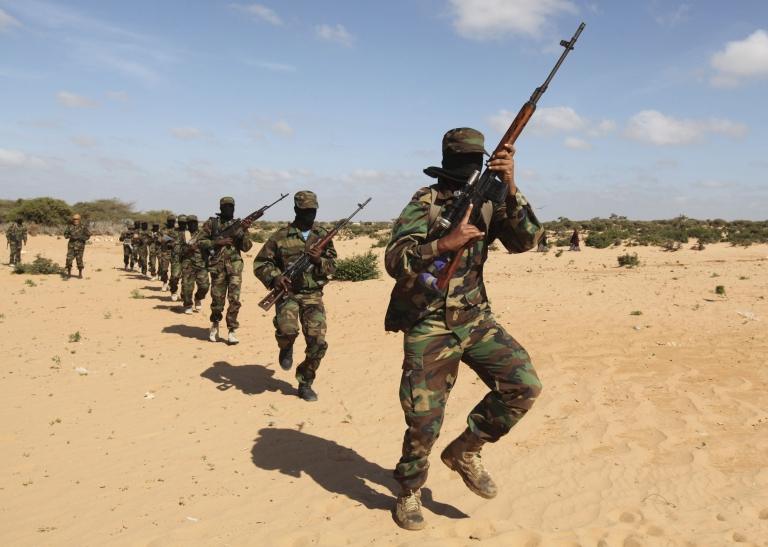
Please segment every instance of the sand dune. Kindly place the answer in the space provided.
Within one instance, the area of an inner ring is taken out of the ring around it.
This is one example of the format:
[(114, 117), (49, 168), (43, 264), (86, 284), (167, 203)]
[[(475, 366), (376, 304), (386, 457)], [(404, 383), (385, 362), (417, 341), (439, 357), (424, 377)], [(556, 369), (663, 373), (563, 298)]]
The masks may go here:
[[(615, 267), (620, 249), (520, 255), (493, 252), (485, 272), (495, 314), (531, 353), (545, 389), (531, 413), (510, 435), (485, 451), (484, 460), (499, 483), (501, 494), (490, 502), (474, 495), (434, 457), (424, 501), (429, 527), (418, 534), (398, 529), (389, 515), (396, 486), (390, 472), (397, 460), (404, 426), (397, 396), (402, 337), (383, 332), (383, 316), (392, 282), (388, 278), (360, 283), (333, 283), (326, 289), (330, 347), (315, 384), (321, 401), (310, 405), (296, 398), (294, 377), (278, 367), (270, 317), (255, 305), (264, 292), (251, 273), (245, 276), (239, 346), (207, 342), (208, 313), (184, 316), (158, 284), (121, 270), (121, 248), (112, 238), (98, 238), (86, 249), (86, 280), (0, 273), (0, 413), (0, 543), (4, 545), (260, 545), (538, 546), (768, 545), (768, 245), (738, 248), (715, 244), (702, 252), (635, 248), (644, 264), (633, 271)], [(463, 428), (466, 413), (485, 392), (482, 383), (464, 366), (450, 401), (438, 452)], [(39, 253), (63, 262), (64, 239), (32, 237), (24, 261)], [(337, 242), (341, 256), (368, 249), (370, 239)], [(715, 285), (725, 285), (727, 297), (714, 295)], [(79, 331), (80, 342), (68, 342)]]

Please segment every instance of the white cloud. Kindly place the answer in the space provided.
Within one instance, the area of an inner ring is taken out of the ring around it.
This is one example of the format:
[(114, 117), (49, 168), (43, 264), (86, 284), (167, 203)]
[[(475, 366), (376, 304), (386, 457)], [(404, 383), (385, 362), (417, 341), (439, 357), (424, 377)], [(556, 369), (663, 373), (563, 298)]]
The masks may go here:
[(573, 137), (567, 137), (564, 142), (564, 144), (567, 148), (575, 150), (592, 150), (592, 144), (585, 140), (579, 138)]
[(738, 85), (742, 79), (768, 76), (768, 32), (761, 29), (756, 31), (743, 40), (728, 42), (723, 50), (714, 54), (711, 59), (711, 65), (717, 72), (710, 80), (711, 84), (717, 87), (728, 87)]
[(83, 148), (92, 148), (98, 146), (99, 143), (97, 139), (86, 135), (80, 135), (76, 136), (72, 136), (71, 141), (75, 144)]
[(354, 41), (354, 37), (350, 34), (344, 26), (340, 24), (333, 26), (325, 24), (315, 27), (316, 34), (318, 37), (324, 40), (341, 44), (348, 47), (351, 47)]
[(467, 38), (476, 39), (498, 38), (507, 34), (523, 34), (533, 36), (539, 36), (550, 19), (562, 13), (575, 13), (577, 9), (573, 2), (566, 0), (449, 0), (455, 17), (454, 26), (459, 34)]
[(268, 23), (274, 26), (282, 26), (284, 23), (280, 16), (273, 10), (263, 5), (254, 3), (245, 5), (241, 4), (232, 4), (232, 7), (238, 10), (246, 13), (250, 15), (254, 18)]
[(282, 120), (277, 120), (272, 126), (273, 132), (281, 136), (288, 137), (293, 136), (294, 132), (293, 127), (289, 125), (286, 121)]
[[(546, 107), (537, 109), (529, 122), (528, 128), (532, 133), (543, 135), (565, 132), (579, 131), (587, 127), (588, 121), (577, 113), (572, 107), (559, 106), (557, 107)], [(502, 110), (488, 119), (489, 125), (498, 132), (504, 133), (518, 113), (506, 110)]]
[(45, 163), (42, 159), (32, 156), (20, 151), (0, 148), (0, 168), (12, 168), (35, 167), (45, 167)]
[(68, 108), (90, 108), (98, 106), (97, 102), (89, 98), (66, 91), (61, 91), (57, 93), (56, 98), (59, 103)]
[(171, 129), (170, 131), (172, 135), (181, 140), (195, 140), (202, 139), (205, 135), (203, 131), (195, 127), (176, 127)]
[(303, 169), (275, 170), (270, 169), (253, 168), (248, 171), (248, 176), (252, 182), (268, 184), (271, 183), (283, 183), (293, 181), (299, 179), (305, 179), (313, 175), (311, 171)]
[(660, 146), (671, 145), (683, 145), (700, 141), (708, 134), (719, 134), (731, 137), (740, 137), (745, 135), (747, 131), (746, 125), (723, 119), (712, 118), (703, 120), (681, 119), (671, 117), (654, 110), (645, 110), (634, 115), (629, 121), (624, 134), (631, 139)]
[(587, 135), (593, 137), (597, 137), (604, 136), (613, 132), (616, 128), (616, 123), (612, 120), (608, 119), (604, 119), (599, 122), (595, 124), (587, 131)]
[(679, 5), (671, 11), (656, 14), (654, 18), (659, 25), (670, 27), (674, 27), (683, 22), (688, 20), (691, 8), (691, 4), (684, 3)]
[(4, 31), (13, 27), (21, 26), (18, 20), (0, 8), (0, 32)]

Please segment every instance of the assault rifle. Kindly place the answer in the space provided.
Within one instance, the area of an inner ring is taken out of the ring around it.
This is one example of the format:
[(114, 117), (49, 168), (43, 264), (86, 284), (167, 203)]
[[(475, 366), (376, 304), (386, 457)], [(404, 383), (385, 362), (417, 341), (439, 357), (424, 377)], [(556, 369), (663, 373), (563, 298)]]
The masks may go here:
[[(313, 267), (308, 252), (303, 252), (297, 259), (286, 268), (282, 275), (288, 279), (292, 284)], [(350, 222), (352, 218), (370, 202), (370, 197), (360, 204), (357, 209), (348, 217), (338, 222), (330, 232), (322, 239), (312, 244), (309, 250), (313, 251), (318, 249), (322, 251), (339, 231)], [(269, 310), (274, 304), (286, 296), (286, 291), (281, 287), (274, 287), (270, 291), (258, 304), (265, 311)]]
[[(440, 238), (463, 219), (470, 205), (474, 206), (468, 222), (475, 224), (480, 217), (482, 206), (487, 200), (499, 205), (503, 203), (507, 195), (508, 187), (495, 173), (486, 167), (481, 175), (477, 170), (470, 177), (464, 188), (459, 191), (452, 205), (436, 222), (435, 239)], [(538, 102), (568, 54), (572, 49), (586, 25), (582, 22), (569, 42), (561, 39), (560, 45), (565, 49), (543, 84), (535, 89), (529, 100), (521, 108), (492, 154), (491, 159), (509, 144), (514, 144), (535, 111)], [(454, 253), (452, 258), (437, 274), (436, 287), (442, 291), (446, 289), (460, 263), (460, 259), (465, 250), (474, 243), (469, 241), (460, 249)], [(439, 260), (444, 262), (442, 256)]]
[[(215, 239), (220, 239), (233, 238), (244, 228), (248, 228), (255, 221), (262, 217), (268, 209), (287, 197), (289, 193), (281, 194), (280, 198), (271, 203), (260, 208), (242, 219), (237, 220), (222, 230), (218, 230), (218, 219), (216, 222), (216, 227), (211, 235)], [(192, 246), (196, 245), (199, 239), (203, 234), (202, 230), (198, 230), (198, 232), (186, 242), (188, 246)], [(210, 254), (212, 259), (216, 253), (215, 249), (211, 249)]]

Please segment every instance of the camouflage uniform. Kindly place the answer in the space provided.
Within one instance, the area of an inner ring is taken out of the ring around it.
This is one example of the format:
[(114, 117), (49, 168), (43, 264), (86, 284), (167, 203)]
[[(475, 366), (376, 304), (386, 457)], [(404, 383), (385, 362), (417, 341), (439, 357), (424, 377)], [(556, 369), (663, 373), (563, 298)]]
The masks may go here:
[(168, 283), (169, 277), (168, 278), (171, 258), (172, 247), (176, 232), (174, 225), (176, 220), (175, 216), (169, 215), (166, 220), (166, 225), (160, 230), (159, 241), (159, 255), (158, 274), (164, 285)]
[(9, 265), (21, 264), (21, 253), (22, 245), (27, 245), (27, 228), (15, 222), (7, 228), (6, 233), (7, 244), (10, 248), (10, 252)]
[(132, 269), (134, 266), (139, 264), (139, 251), (141, 236), (141, 227), (139, 221), (135, 221), (133, 229), (131, 235), (131, 265)]
[(386, 330), (404, 332), (404, 356), (399, 394), (407, 426), (400, 460), (396, 466), (395, 477), (405, 489), (417, 490), (425, 483), (429, 466), (428, 457), (441, 429), (446, 402), (457, 376), (459, 362), (463, 361), (473, 369), (490, 390), (468, 415), (468, 428), (480, 441), (495, 442), (509, 431), (531, 407), (542, 387), (527, 353), (496, 321), (490, 309), (482, 276), (489, 245), (498, 238), (509, 252), (518, 253), (534, 248), (543, 230), (532, 209), (520, 193), (508, 197), (503, 205), (484, 204), (477, 226), (487, 235), (473, 244), (460, 257), (460, 264), (445, 293), (428, 287), (423, 278), (438, 258), (436, 238), (432, 235), (436, 219), (443, 208), (451, 204), (454, 198), (453, 192), (441, 182), (418, 190), (395, 223), (385, 257), (386, 270), (397, 281), (392, 293), (385, 321)]
[(148, 256), (149, 263), (148, 268), (150, 274), (153, 278), (156, 276), (158, 269), (158, 260), (160, 240), (159, 225), (154, 224), (151, 231), (149, 233)]
[[(321, 264), (312, 268), (293, 284), (294, 292), (288, 295), (276, 304), (276, 314), (273, 321), (277, 343), (281, 350), (291, 347), (298, 335), (298, 325), (300, 320), (306, 343), (305, 360), (297, 367), (296, 378), (300, 384), (312, 385), (321, 361), (325, 354), (328, 346), (325, 338), (327, 327), (325, 310), (322, 299), (322, 289), (335, 270), (337, 254), (331, 241), (321, 254)], [(268, 289), (272, 288), (275, 280), (305, 251), (314, 243), (327, 235), (327, 231), (320, 226), (314, 225), (305, 241), (301, 232), (293, 223), (274, 232), (262, 247), (254, 261), (254, 274)], [(312, 192), (297, 192), (295, 199), (296, 206), (300, 208), (317, 208), (316, 198)]]
[[(210, 282), (205, 255), (199, 248), (194, 249), (188, 245), (184, 244), (181, 263), (182, 271), (182, 292), (183, 302), (186, 307), (191, 307), (193, 304), (193, 291), (194, 293), (194, 303), (202, 301), (207, 294), (210, 287)], [(194, 215), (187, 216), (188, 222), (193, 221), (197, 222), (197, 217)], [(195, 285), (197, 283), (197, 292), (194, 291)], [(196, 232), (189, 231), (194, 236)]]
[[(216, 247), (214, 241), (218, 234), (236, 221), (232, 220), (223, 222), (218, 218), (212, 217), (203, 224), (198, 245), (203, 252), (209, 252), (213, 250), (215, 254), (209, 259), (209, 269), (211, 276), (211, 312), (210, 319), (213, 324), (221, 321), (226, 298), (229, 302), (226, 315), (227, 328), (231, 331), (239, 327), (238, 314), (241, 306), (240, 293), (242, 282), (243, 261), (240, 252), (248, 252), (252, 247), (252, 242), (244, 232), (233, 238), (233, 244), (222, 247)], [(231, 197), (222, 198), (221, 203), (235, 203)]]
[(181, 254), (186, 240), (186, 228), (181, 226), (186, 225), (187, 217), (184, 215), (179, 215), (178, 219), (179, 225), (170, 235), (175, 239), (171, 244), (170, 261), (170, 279), (169, 283), (170, 291), (174, 296), (177, 293), (182, 274), (181, 260), (182, 258)]
[(138, 242), (138, 262), (142, 274), (146, 275), (147, 273), (149, 248), (151, 237), (151, 233), (143, 222), (139, 233)]
[(119, 240), (123, 245), (123, 254), (124, 266), (126, 269), (130, 266), (132, 270), (135, 264), (133, 260), (132, 242), (134, 231), (129, 224), (126, 228), (119, 236)]
[(66, 269), (70, 270), (75, 259), (76, 259), (78, 268), (81, 272), (84, 268), (83, 255), (86, 242), (91, 236), (90, 232), (86, 226), (82, 224), (77, 225), (71, 224), (65, 230), (64, 237), (69, 240), (66, 258)]

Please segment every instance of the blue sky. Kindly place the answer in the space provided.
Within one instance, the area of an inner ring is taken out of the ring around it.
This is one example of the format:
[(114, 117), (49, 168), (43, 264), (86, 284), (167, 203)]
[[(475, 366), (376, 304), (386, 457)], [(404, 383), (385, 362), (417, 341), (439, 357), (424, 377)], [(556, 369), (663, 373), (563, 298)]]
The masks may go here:
[[(206, 216), (217, 210), (218, 196), (234, 195), (241, 215), (273, 199), (280, 192), (311, 188), (319, 194), (322, 219), (339, 218), (365, 197), (374, 197), (361, 219), (380, 220), (395, 218), (417, 187), (431, 182), (421, 170), (440, 161), (441, 134), (452, 127), (471, 126), (482, 130), (493, 148), (510, 119), (547, 74), (560, 52), (559, 40), (570, 37), (582, 19), (588, 25), (517, 145), (517, 181), (543, 218), (588, 218), (615, 213), (641, 219), (668, 218), (682, 213), (697, 218), (767, 219), (768, 197), (768, 2), (763, 1), (451, 0), (349, 0), (175, 1), (78, 1), (0, 0), (0, 198), (52, 195), (72, 202), (112, 196), (133, 202), (142, 210), (163, 208)], [(289, 219), (292, 208), (281, 203), (267, 218)]]

